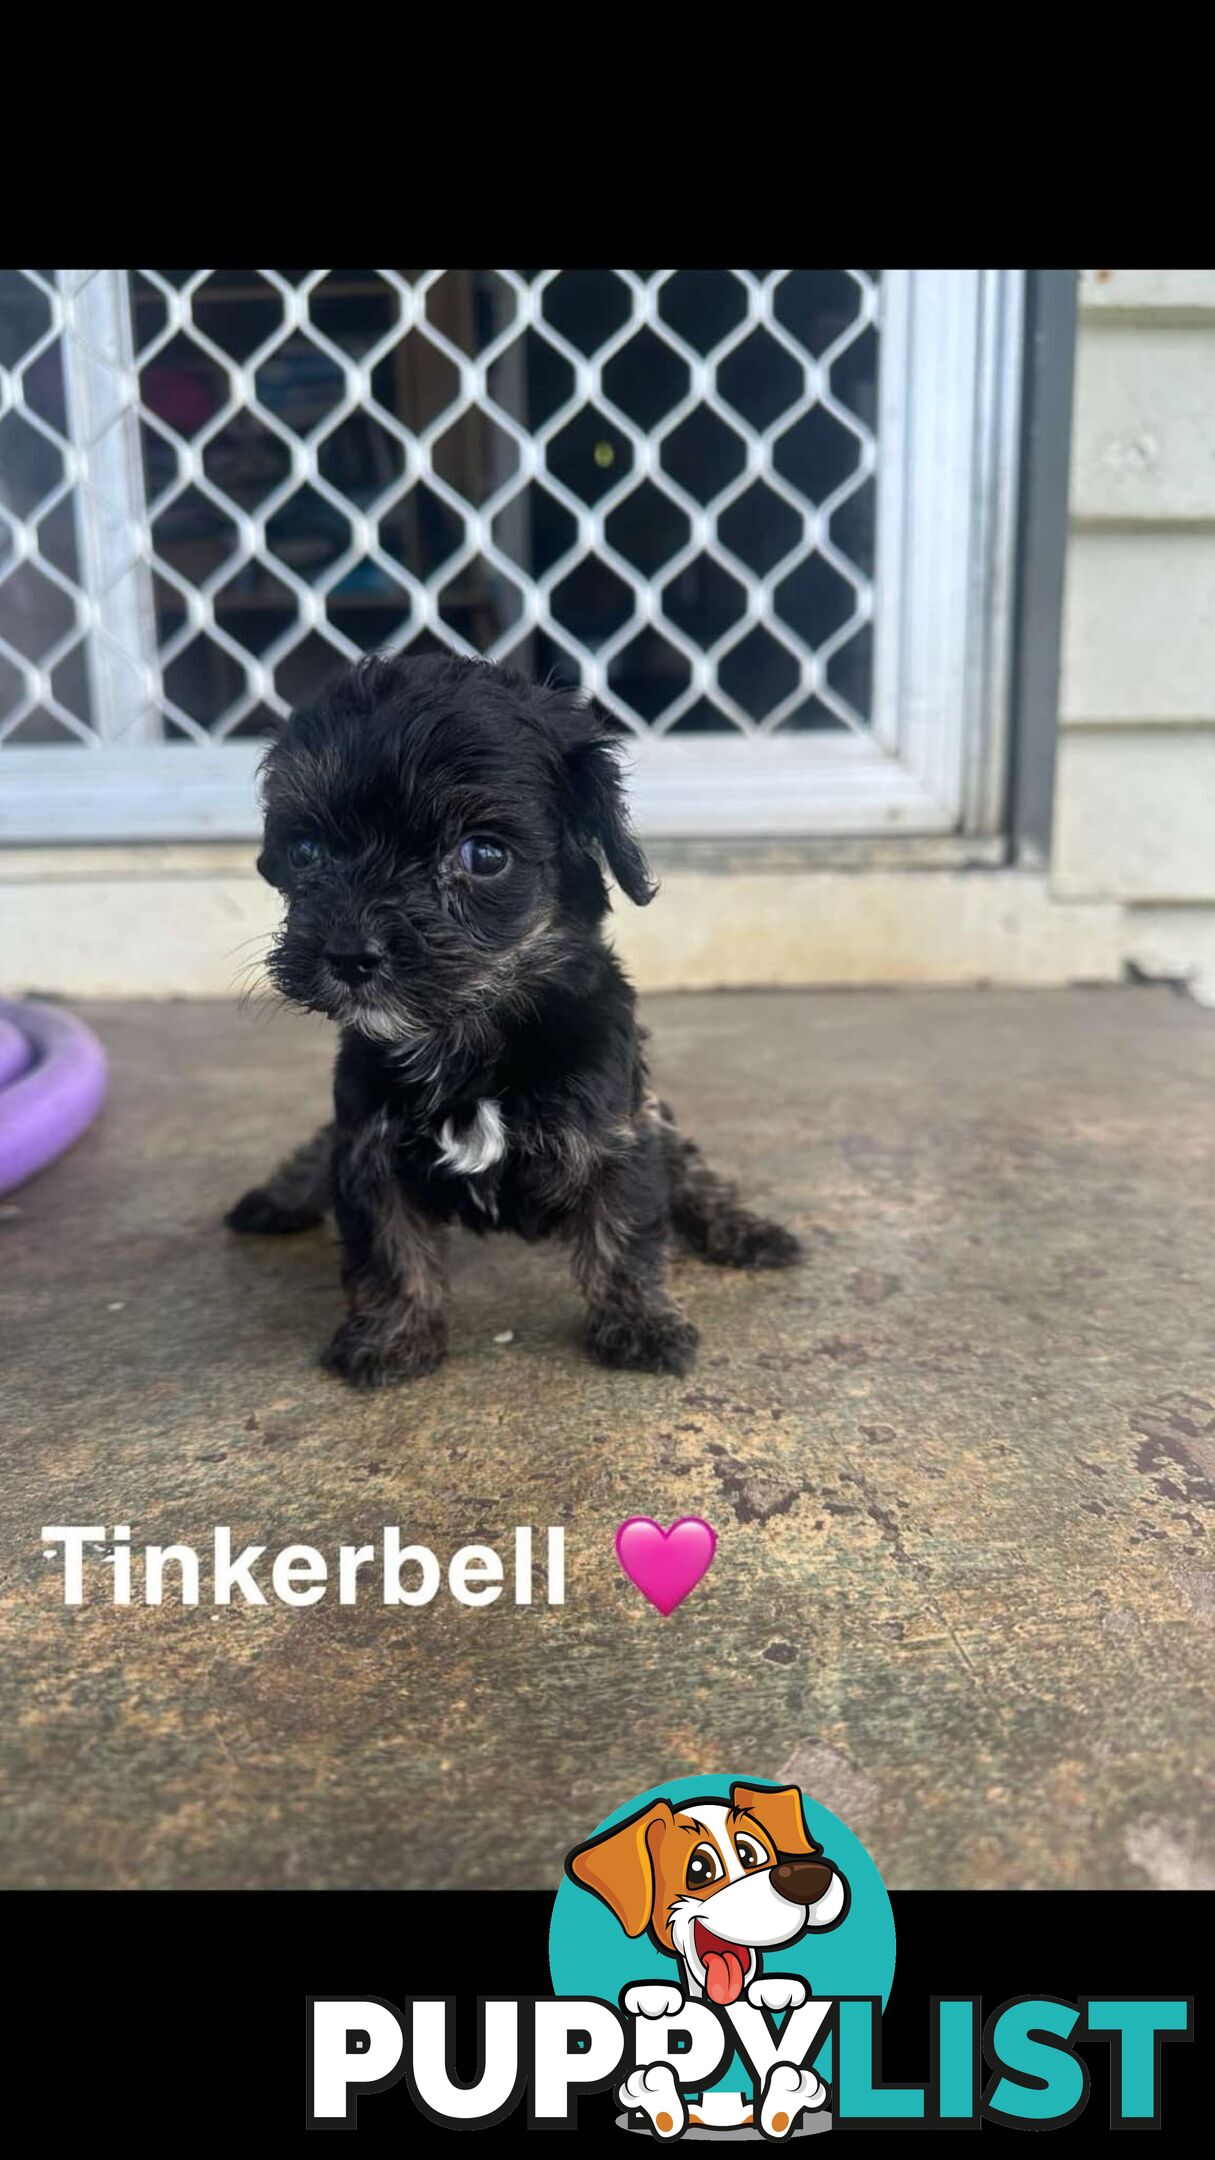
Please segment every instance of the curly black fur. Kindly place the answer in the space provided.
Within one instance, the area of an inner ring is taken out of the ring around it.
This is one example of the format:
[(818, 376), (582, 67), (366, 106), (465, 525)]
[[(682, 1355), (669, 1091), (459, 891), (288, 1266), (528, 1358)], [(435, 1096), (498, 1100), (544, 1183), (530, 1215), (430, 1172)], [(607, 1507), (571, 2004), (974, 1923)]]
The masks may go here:
[(606, 867), (633, 902), (646, 905), (655, 890), (625, 812), (613, 737), (598, 711), (566, 690), (533, 684), (497, 666), (446, 657), (362, 662), (291, 719), (264, 761), (265, 839), (258, 866), (288, 903), (269, 971), (283, 996), (340, 1024), (334, 1119), (226, 1217), (237, 1231), (289, 1233), (336, 1211), (350, 1309), (323, 1362), (354, 1385), (388, 1384), (431, 1369), (446, 1348), (443, 1225), (562, 1236), (589, 1306), (589, 1347), (607, 1365), (686, 1372), (696, 1351), (697, 1332), (666, 1292), (663, 1261), (672, 1229), (707, 1259), (739, 1267), (788, 1266), (800, 1253), (793, 1236), (743, 1210), (650, 1092), (632, 988), (602, 937)]

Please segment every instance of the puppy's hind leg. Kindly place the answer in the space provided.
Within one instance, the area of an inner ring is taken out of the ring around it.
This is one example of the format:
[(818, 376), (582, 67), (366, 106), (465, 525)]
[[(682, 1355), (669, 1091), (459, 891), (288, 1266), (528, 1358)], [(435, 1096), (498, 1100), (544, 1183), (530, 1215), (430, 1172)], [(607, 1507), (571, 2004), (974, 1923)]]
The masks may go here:
[(283, 1235), (314, 1227), (332, 1204), (332, 1162), (335, 1128), (332, 1123), (324, 1127), (280, 1164), (265, 1185), (248, 1190), (223, 1219), (229, 1228), (241, 1233)]
[(660, 1138), (668, 1185), (672, 1227), (698, 1255), (710, 1263), (741, 1269), (771, 1269), (795, 1265), (803, 1255), (797, 1237), (778, 1223), (760, 1217), (738, 1204), (736, 1188), (711, 1170), (696, 1144), (679, 1133), (670, 1106), (650, 1098), (646, 1107)]

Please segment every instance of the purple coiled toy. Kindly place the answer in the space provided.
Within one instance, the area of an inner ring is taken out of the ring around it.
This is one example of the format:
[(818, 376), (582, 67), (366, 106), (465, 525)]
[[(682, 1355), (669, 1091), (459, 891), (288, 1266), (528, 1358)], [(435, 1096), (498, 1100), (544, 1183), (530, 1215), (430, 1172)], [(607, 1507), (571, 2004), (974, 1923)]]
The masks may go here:
[(104, 1050), (92, 1031), (79, 1019), (56, 1007), (34, 1001), (0, 1001), (0, 1194), (22, 1183), (74, 1143), (96, 1116), (106, 1092), (107, 1066)]

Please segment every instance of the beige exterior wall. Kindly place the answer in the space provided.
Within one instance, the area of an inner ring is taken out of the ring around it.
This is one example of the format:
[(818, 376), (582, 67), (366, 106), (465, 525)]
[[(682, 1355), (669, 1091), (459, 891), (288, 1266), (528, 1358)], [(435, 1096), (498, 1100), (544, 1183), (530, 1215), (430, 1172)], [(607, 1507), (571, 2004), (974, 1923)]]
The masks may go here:
[(1215, 272), (1090, 270), (1082, 273), (1071, 489), (1072, 530), (1067, 575), (1053, 884), (1060, 897), (1123, 903), (1128, 956), (1150, 970), (1189, 976), (1200, 994), (1215, 998)]

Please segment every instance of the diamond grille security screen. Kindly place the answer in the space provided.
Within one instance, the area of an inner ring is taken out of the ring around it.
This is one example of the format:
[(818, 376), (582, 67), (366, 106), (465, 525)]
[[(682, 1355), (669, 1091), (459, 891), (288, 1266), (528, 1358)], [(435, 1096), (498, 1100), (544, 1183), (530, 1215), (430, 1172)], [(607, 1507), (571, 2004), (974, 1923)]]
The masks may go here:
[[(907, 682), (907, 490), (915, 359), (960, 341), (926, 291), (913, 338), (916, 274), (857, 270), (23, 271), (0, 277), (0, 834), (164, 837), (252, 830), (252, 767), (265, 731), (345, 662), (371, 650), (457, 649), (584, 685), (635, 740), (642, 822), (667, 830), (860, 829), (884, 819), (941, 830), (964, 812), (950, 773), (928, 800), (899, 736)], [(986, 273), (948, 273), (973, 291), (970, 403), (979, 383)]]

